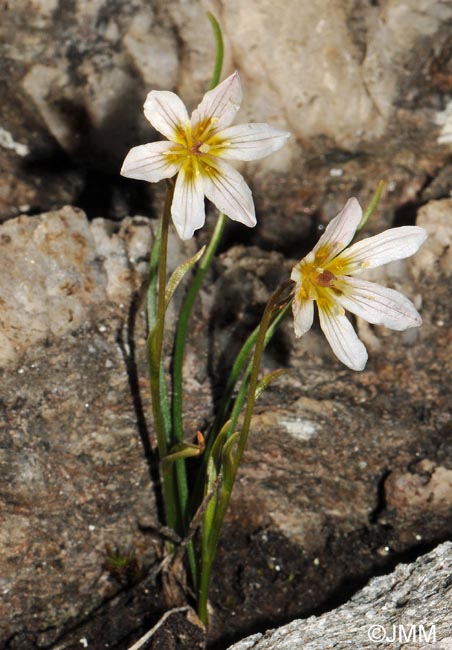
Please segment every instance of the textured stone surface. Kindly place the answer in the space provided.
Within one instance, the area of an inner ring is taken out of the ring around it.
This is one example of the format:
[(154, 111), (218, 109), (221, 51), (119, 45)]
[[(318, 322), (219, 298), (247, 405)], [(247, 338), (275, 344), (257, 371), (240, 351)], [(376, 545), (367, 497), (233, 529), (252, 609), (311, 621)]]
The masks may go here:
[[(452, 371), (450, 349), (450, 298), (452, 267), (448, 261), (451, 229), (450, 200), (429, 203), (420, 211), (419, 222), (429, 229), (430, 237), (416, 256), (372, 272), (373, 279), (405, 293), (419, 306), (424, 322), (422, 328), (400, 333), (358, 322), (358, 329), (369, 350), (369, 361), (363, 373), (349, 372), (336, 361), (317, 326), (298, 341), (293, 338), (290, 318), (266, 356), (266, 370), (283, 365), (287, 372), (259, 399), (252, 424), (249, 445), (233, 497), (233, 506), (220, 548), (212, 592), (215, 614), (212, 620), (212, 635), (218, 620), (218, 629), (265, 628), (271, 615), (284, 621), (308, 613), (334, 599), (345, 600), (364, 579), (420, 545), (446, 538), (452, 522), (450, 513), (452, 421), (448, 386)], [(258, 272), (250, 273), (252, 262), (243, 249), (228, 252), (235, 264), (226, 269), (223, 293), (237, 304), (240, 287), (248, 297), (247, 319), (236, 309), (231, 326), (225, 309), (217, 331), (223, 353), (222, 363), (243, 329), (254, 326), (272, 283), (292, 263), (273, 254), (261, 257), (253, 251)], [(249, 549), (245, 562), (239, 549)], [(262, 587), (271, 583), (271, 595)]]
[[(0, 278), (0, 300), (2, 306), (0, 344), (0, 367), (18, 360), (21, 354), (36, 343), (75, 331), (87, 321), (102, 318), (102, 311), (107, 303), (114, 305), (125, 319), (135, 290), (141, 290), (146, 271), (155, 223), (141, 217), (127, 218), (119, 226), (102, 218), (96, 218), (90, 224), (81, 210), (68, 206), (59, 210), (31, 218), (25, 216), (7, 221), (0, 226), (0, 243), (4, 265)], [(170, 272), (184, 259), (194, 253), (194, 241), (182, 244), (172, 231), (169, 246), (169, 267)]]
[[(137, 216), (118, 224), (99, 218), (89, 223), (81, 211), (68, 207), (45, 215), (13, 219), (1, 225), (0, 238), (5, 264), (0, 285), (2, 300), (2, 381), (0, 445), (1, 531), (0, 537), (1, 573), (0, 638), (16, 650), (48, 646), (82, 619), (110, 620), (114, 613), (93, 612), (119, 589), (105, 570), (105, 545), (131, 548), (145, 570), (155, 561), (155, 548), (138, 523), (157, 519), (153, 493), (156, 476), (152, 452), (146, 441), (150, 432), (144, 329), (140, 296), (152, 234), (151, 221)], [(252, 431), (219, 550), (211, 596), (213, 611), (210, 637), (213, 648), (220, 638), (268, 626), (268, 620), (297, 618), (337, 597), (344, 600), (375, 571), (393, 565), (403, 554), (447, 535), (450, 528), (451, 463), (450, 358), (450, 199), (429, 202), (419, 213), (419, 223), (429, 230), (429, 239), (415, 258), (388, 266), (374, 278), (407, 294), (417, 303), (425, 322), (420, 330), (399, 333), (357, 324), (371, 354), (365, 372), (355, 374), (339, 365), (316, 327), (300, 340), (294, 340), (290, 318), (265, 356), (266, 371), (283, 365), (287, 373), (258, 400)], [(218, 386), (239, 343), (256, 324), (270, 291), (287, 276), (294, 260), (256, 247), (236, 246), (222, 253), (201, 297), (199, 316), (191, 329), (186, 358), (186, 434), (207, 428)], [(170, 267), (193, 253), (195, 243), (181, 245), (173, 232), (170, 242)], [(132, 590), (140, 613), (139, 594), (156, 587), (152, 582)], [(116, 617), (127, 605), (126, 598), (117, 602)], [(126, 638), (113, 630), (110, 639)], [(137, 630), (145, 615), (137, 613)], [(174, 327), (171, 311), (167, 326)]]
[(313, 616), (305, 620), (297, 620), (276, 630), (269, 631), (265, 634), (257, 634), (231, 646), (230, 650), (316, 650), (360, 648), (370, 650), (381, 644), (387, 644), (394, 648), (448, 650), (452, 647), (452, 617), (450, 606), (452, 587), (450, 576), (452, 569), (452, 543), (446, 543), (411, 564), (400, 564), (392, 574), (372, 579), (368, 585), (343, 606), (317, 617)]
[[(64, 2), (20, 0), (2, 4), (0, 24), (4, 75), (0, 79), (4, 101), (0, 109), (0, 168), (1, 172), (0, 215), (4, 218), (23, 212), (41, 212), (69, 202), (85, 208), (94, 197), (102, 207), (95, 216), (119, 217), (135, 212), (137, 203), (153, 212), (152, 189), (136, 182), (117, 181), (118, 169), (129, 147), (158, 137), (141, 114), (143, 101), (150, 88), (167, 88), (179, 92), (189, 107), (196, 105), (208, 85), (212, 68), (213, 37), (204, 11), (211, 8), (223, 26), (226, 47), (225, 74), (237, 67), (244, 83), (243, 119), (268, 121), (295, 134), (290, 145), (264, 161), (244, 166), (257, 192), (259, 212), (271, 226), (283, 222), (279, 237), (276, 228), (254, 231), (256, 243), (287, 249), (287, 240), (301, 243), (309, 232), (312, 219), (329, 220), (336, 198), (359, 192), (364, 203), (372, 193), (379, 178), (385, 176), (391, 189), (385, 200), (385, 220), (391, 221), (394, 209), (422, 202), (422, 193), (448, 160), (451, 145), (447, 137), (451, 81), (449, 38), (452, 10), (447, 2), (387, 0), (377, 5), (346, 0), (318, 1), (315, 7), (297, 2), (181, 1), (109, 0)], [(448, 178), (440, 197), (447, 196), (452, 186)]]
[[(107, 546), (130, 554), (143, 574), (156, 561), (158, 545), (138, 524), (142, 518), (157, 524), (155, 493), (158, 489), (152, 431), (147, 428), (148, 399), (142, 290), (153, 232), (149, 220), (141, 217), (126, 219), (118, 226), (101, 218), (89, 223), (81, 211), (68, 206), (56, 212), (10, 220), (0, 226), (3, 265), (0, 277), (1, 314), (0, 485), (0, 644), (19, 650), (52, 645), (64, 629), (80, 621), (119, 591), (120, 585), (106, 568)], [(187, 391), (194, 390), (199, 408), (191, 405), (188, 421), (201, 422), (210, 411), (209, 388), (202, 379), (193, 349), (189, 344), (186, 355), (198, 379), (187, 384)], [(155, 592), (154, 581), (137, 587), (134, 611), (119, 633), (116, 624), (107, 623), (106, 639), (126, 637), (130, 627), (142, 625), (142, 599)], [(193, 252), (193, 242), (184, 245), (174, 236), (170, 237), (169, 264), (173, 268)], [(148, 602), (148, 608), (165, 606), (159, 596)], [(103, 613), (108, 622), (115, 614)]]
[[(290, 146), (265, 161), (244, 166), (253, 186), (260, 223), (255, 230), (229, 229), (228, 242), (237, 238), (257, 245), (226, 250), (204, 294), (187, 353), (187, 432), (206, 428), (218, 385), (241, 338), (256, 324), (270, 290), (311, 245), (321, 229), (353, 192), (365, 206), (381, 176), (388, 181), (378, 218), (372, 219), (368, 231), (379, 231), (391, 223), (413, 223), (419, 206), (419, 223), (429, 231), (429, 241), (412, 261), (395, 264), (373, 276), (408, 294), (423, 312), (423, 329), (399, 334), (357, 323), (371, 355), (366, 372), (356, 376), (338, 365), (317, 329), (295, 342), (289, 322), (266, 356), (266, 368), (285, 366), (288, 374), (259, 401), (249, 447), (220, 549), (212, 591), (212, 639), (266, 624), (270, 617), (299, 617), (338, 595), (345, 598), (358, 582), (419, 545), (445, 536), (450, 529), (450, 323), (451, 235), (450, 96), (452, 85), (449, 2), (388, 0), (378, 3), (341, 1), (297, 2), (106, 1), (17, 0), (1, 4), (0, 218), (43, 211), (48, 214), (6, 222), (0, 236), (2, 252), (0, 362), (2, 369), (1, 489), (2, 641), (10, 637), (20, 650), (51, 644), (61, 631), (87, 615), (115, 591), (104, 573), (105, 543), (131, 546), (146, 567), (153, 562), (153, 550), (136, 523), (142, 515), (156, 516), (148, 467), (143, 458), (148, 402), (140, 292), (151, 231), (145, 218), (126, 219), (120, 227), (101, 217), (152, 213), (158, 206), (160, 189), (118, 178), (119, 165), (129, 147), (158, 137), (143, 117), (141, 106), (150, 88), (174, 89), (193, 107), (210, 83), (213, 38), (203, 11), (210, 7), (222, 22), (226, 46), (225, 74), (237, 67), (245, 84), (241, 119), (266, 120), (295, 133)], [(51, 210), (68, 202), (88, 209), (92, 224), (77, 209)], [(188, 256), (172, 239), (172, 261)]]

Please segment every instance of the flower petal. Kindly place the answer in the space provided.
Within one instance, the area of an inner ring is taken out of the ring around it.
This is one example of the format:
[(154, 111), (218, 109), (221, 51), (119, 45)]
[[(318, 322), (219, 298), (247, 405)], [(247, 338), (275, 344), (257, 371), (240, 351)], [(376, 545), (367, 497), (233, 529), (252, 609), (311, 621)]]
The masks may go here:
[(256, 225), (256, 221), (254, 205), (251, 191), (240, 173), (227, 164), (215, 159), (210, 169), (209, 174), (203, 176), (204, 182), (204, 191), (206, 196), (221, 212), (225, 214), (231, 219), (242, 223), (251, 228)]
[(405, 226), (387, 230), (375, 236), (365, 239), (354, 244), (348, 249), (341, 254), (337, 261), (343, 261), (346, 269), (346, 273), (356, 273), (365, 269), (377, 267), (392, 261), (405, 258), (414, 254), (424, 242), (427, 238), (427, 233), (423, 228), (412, 226)]
[(190, 167), (183, 166), (180, 171), (177, 178), (175, 188), (171, 211), (172, 218), (180, 238), (184, 240), (190, 239), (193, 235), (194, 231), (202, 227), (205, 221), (205, 213), (204, 196), (201, 175), (194, 173)]
[(216, 134), (214, 138), (214, 148), (218, 144), (221, 148), (220, 157), (228, 159), (234, 159), (246, 161), (256, 160), (264, 157), (279, 149), (284, 145), (291, 134), (274, 128), (264, 123), (257, 123), (255, 124), (246, 124), (229, 127)]
[(359, 203), (356, 198), (352, 197), (347, 202), (342, 210), (327, 226), (325, 231), (312, 251), (310, 255), (314, 254), (318, 265), (325, 266), (352, 241), (358, 226), (362, 218), (362, 211)]
[(344, 291), (336, 296), (337, 301), (347, 310), (373, 324), (380, 324), (392, 329), (400, 331), (413, 327), (419, 327), (422, 323), (422, 319), (411, 301), (402, 294), (394, 290), (369, 282), (352, 277), (339, 277), (334, 285)]
[(341, 362), (352, 370), (360, 371), (364, 369), (368, 357), (367, 352), (365, 347), (358, 337), (352, 325), (341, 309), (319, 306), (319, 310), (320, 326), (334, 353)]
[(292, 307), (294, 322), (295, 335), (299, 337), (303, 336), (306, 332), (310, 330), (312, 326), (314, 317), (314, 301), (310, 299), (300, 300), (295, 292), (295, 296), (292, 303)]
[(144, 106), (144, 111), (145, 117), (149, 120), (153, 127), (171, 141), (181, 143), (181, 130), (185, 129), (190, 123), (187, 111), (182, 101), (176, 94), (169, 91), (151, 91), (147, 96)]
[(233, 120), (240, 107), (242, 99), (242, 92), (239, 74), (235, 72), (221, 83), (211, 90), (206, 93), (198, 107), (192, 113), (191, 120), (193, 128), (200, 123), (206, 123), (205, 132), (209, 131), (213, 134), (229, 126)]
[(124, 161), (120, 172), (122, 176), (139, 180), (145, 180), (149, 182), (157, 182), (165, 178), (170, 178), (176, 174), (181, 164), (174, 164), (166, 154), (175, 145), (171, 142), (164, 141), (159, 142), (150, 143), (132, 148), (127, 155)]

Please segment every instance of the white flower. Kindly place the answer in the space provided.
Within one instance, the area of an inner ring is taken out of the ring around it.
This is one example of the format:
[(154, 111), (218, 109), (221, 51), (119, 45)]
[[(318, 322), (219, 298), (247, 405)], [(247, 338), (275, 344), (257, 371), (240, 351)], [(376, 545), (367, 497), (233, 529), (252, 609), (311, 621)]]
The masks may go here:
[(333, 351), (340, 361), (353, 370), (363, 370), (368, 357), (366, 348), (359, 339), (345, 313), (345, 309), (373, 324), (380, 324), (395, 330), (403, 330), (421, 325), (421, 318), (411, 301), (397, 291), (354, 277), (364, 270), (413, 255), (427, 238), (427, 232), (419, 227), (409, 226), (390, 229), (349, 246), (362, 219), (362, 211), (357, 199), (351, 198), (340, 213), (330, 222), (314, 249), (292, 269), (291, 277), (296, 283), (293, 306), (295, 333), (299, 337), (306, 333), (312, 326), (314, 315), (314, 300), (317, 304), (321, 327)]
[(156, 130), (166, 137), (168, 141), (155, 142), (131, 148), (124, 162), (120, 174), (131, 178), (155, 182), (178, 174), (171, 211), (173, 221), (180, 237), (185, 240), (191, 238), (195, 230), (203, 226), (205, 219), (204, 195), (230, 218), (251, 227), (257, 224), (251, 191), (240, 174), (224, 160), (252, 161), (263, 157), (281, 148), (290, 134), (273, 128), (266, 124), (249, 124), (230, 126), (240, 106), (242, 93), (239, 76), (237, 71), (216, 87), (205, 94), (201, 102), (189, 118), (186, 108), (177, 94), (166, 91), (153, 91), (149, 93), (144, 105), (144, 114)]

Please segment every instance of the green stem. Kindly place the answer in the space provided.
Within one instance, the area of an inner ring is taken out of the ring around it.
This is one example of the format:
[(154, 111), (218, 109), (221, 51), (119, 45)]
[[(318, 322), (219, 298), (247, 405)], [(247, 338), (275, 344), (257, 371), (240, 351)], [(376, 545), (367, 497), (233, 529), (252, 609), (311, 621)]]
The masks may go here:
[[(234, 400), (233, 406), (229, 415), (229, 409), (234, 389), (240, 375), (259, 334), (260, 324), (250, 335), (240, 350), (228, 379), (214, 424), (207, 439), (202, 465), (199, 471), (192, 499), (193, 504), (199, 503), (206, 478), (208, 464), (217, 436), (229, 418), (228, 439), (235, 430), (237, 422), (245, 402), (248, 390), (248, 382), (252, 367), (252, 359), (243, 374), (239, 390)], [(271, 323), (265, 335), (264, 349), (268, 345), (291, 305), (291, 299), (286, 306), (281, 309)]]
[[(194, 303), (205, 276), (210, 266), (221, 239), (226, 223), (226, 216), (221, 214), (217, 222), (214, 232), (185, 298), (179, 317), (176, 333), (173, 355), (172, 416), (174, 443), (179, 443), (183, 441), (183, 366), (185, 347), (189, 322)], [(189, 497), (186, 467), (184, 460), (179, 460), (174, 463), (175, 467), (179, 501), (182, 520), (183, 533), (187, 532), (189, 517), (188, 507)], [(197, 568), (193, 544), (191, 542), (187, 547), (187, 551), (194, 588), (197, 588)]]
[[(171, 207), (174, 190), (174, 183), (169, 183), (166, 195), (161, 227), (160, 249), (158, 271), (158, 283), (157, 314), (155, 326), (148, 335), (148, 357), (150, 372), (150, 384), (152, 399), (152, 408), (160, 459), (164, 458), (167, 454), (168, 450), (167, 431), (166, 433), (167, 424), (164, 412), (165, 405), (162, 401), (162, 395), (166, 395), (166, 390), (162, 389), (165, 381), (162, 371), (162, 357), (165, 316), (165, 294), (166, 282), (168, 233)], [(178, 516), (175, 486), (173, 478), (173, 471), (171, 463), (162, 465), (163, 496), (167, 525), (177, 531)]]
[(234, 469), (233, 474), (234, 480), (246, 446), (253, 412), (256, 398), (256, 390), (258, 382), (260, 367), (263, 353), (266, 346), (266, 335), (272, 321), (276, 309), (282, 309), (282, 307), (278, 307), (278, 303), (281, 298), (283, 293), (287, 293), (287, 286), (285, 283), (275, 291), (270, 298), (267, 304), (263, 315), (256, 342), (253, 359), (249, 383), (247, 403), (243, 422), (234, 461)]
[(356, 233), (360, 232), (364, 227), (378, 205), (385, 185), (384, 181), (380, 180), (378, 184), (377, 188), (373, 196), (369, 205), (365, 211), (361, 220), (357, 228)]
[[(246, 340), (237, 356), (230, 373), (220, 402), (212, 429), (208, 439), (205, 453), (207, 457), (211, 446), (215, 439), (218, 432), (221, 428), (226, 420), (233, 392), (245, 364), (256, 342), (260, 328), (259, 324)], [(265, 346), (266, 348), (286, 314), (291, 304), (290, 302), (282, 309), (281, 309), (270, 325), (265, 335)], [(235, 423), (243, 405), (246, 394), (245, 390), (240, 405), (237, 405), (238, 397), (236, 398), (231, 416), (231, 422), (230, 431), (232, 432), (235, 427)], [(251, 371), (251, 363), (248, 367), (242, 380), (242, 387), (246, 381)], [(233, 413), (237, 410), (237, 417), (234, 419)]]
[[(189, 322), (194, 303), (205, 276), (211, 264), (221, 239), (226, 223), (226, 215), (220, 214), (211, 239), (198, 267), (197, 271), (185, 298), (180, 314), (176, 332), (173, 357), (172, 416), (174, 442), (183, 442), (183, 366), (185, 347)], [(189, 496), (186, 466), (185, 461), (182, 459), (174, 462), (183, 530), (184, 535), (187, 531), (189, 522), (189, 514), (188, 510)], [(191, 541), (187, 546), (187, 552), (194, 589), (197, 590), (198, 572), (194, 548)]]
[[(272, 295), (266, 306), (259, 329), (256, 340), (248, 387), (248, 396), (244, 419), (231, 469), (223, 482), (210, 530), (203, 531), (203, 538), (200, 586), (198, 598), (198, 614), (203, 623), (207, 624), (208, 615), (207, 610), (208, 592), (213, 562), (223, 521), (230, 499), (238, 469), (246, 447), (250, 426), (256, 398), (256, 391), (262, 357), (266, 344), (266, 336), (274, 318), (275, 310), (281, 308), (278, 304), (283, 294), (287, 292), (287, 285), (282, 285)], [(283, 312), (288, 306), (289, 302), (286, 297)]]
[[(158, 272), (159, 263), (162, 221), (159, 221), (158, 226), (151, 249), (151, 254), (150, 256), (146, 307), (147, 315), (148, 331), (150, 332), (155, 328), (157, 319)], [(160, 381), (160, 398), (164, 423), (165, 436), (168, 446), (170, 443), (170, 432), (171, 428), (170, 411), (166, 382), (165, 384), (163, 361), (162, 361), (160, 370), (161, 374)]]
[(225, 227), (226, 219), (225, 215), (221, 214), (218, 220), (210, 242), (201, 260), (194, 278), (189, 288), (182, 307), (180, 313), (175, 339), (173, 359), (173, 426), (175, 441), (180, 443), (183, 439), (183, 423), (182, 419), (183, 401), (183, 365), (185, 346), (189, 321), (195, 300), (198, 294), (201, 285), (210, 266), (221, 239)]

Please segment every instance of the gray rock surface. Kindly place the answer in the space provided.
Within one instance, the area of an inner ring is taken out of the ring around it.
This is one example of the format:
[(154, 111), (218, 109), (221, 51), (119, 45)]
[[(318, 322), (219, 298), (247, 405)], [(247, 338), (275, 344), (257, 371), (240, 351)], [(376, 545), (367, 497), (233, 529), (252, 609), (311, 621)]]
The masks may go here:
[(419, 558), (411, 564), (401, 564), (390, 574), (372, 579), (366, 587), (354, 595), (349, 602), (320, 616), (312, 616), (304, 620), (297, 620), (278, 629), (251, 636), (229, 647), (229, 650), (315, 650), (348, 650), (352, 648), (370, 650), (381, 645), (395, 649), (404, 648), (408, 650), (450, 650), (452, 646), (452, 582), (450, 578), (452, 570), (452, 544), (448, 542), (439, 546), (432, 552)]
[[(1, 563), (0, 639), (14, 639), (11, 649), (45, 647), (118, 592), (105, 568), (106, 545), (131, 549), (144, 571), (155, 562), (157, 551), (139, 522), (157, 521), (154, 496), (155, 477), (151, 480), (146, 455), (152, 467), (152, 428), (147, 419), (149, 406), (141, 293), (153, 228), (143, 216), (124, 220), (120, 226), (101, 218), (89, 223), (81, 211), (68, 207), (38, 216), (13, 219), (1, 225), (0, 237), (5, 263), (0, 283), (2, 309), (2, 418), (0, 431)], [(290, 318), (264, 359), (266, 370), (285, 365), (286, 373), (258, 402), (249, 443), (220, 546), (211, 595), (214, 610), (210, 635), (213, 645), (223, 635), (267, 624), (269, 617), (298, 617), (342, 593), (344, 598), (358, 581), (396, 561), (401, 554), (446, 535), (450, 529), (451, 447), (449, 380), (452, 371), (449, 349), (451, 200), (429, 202), (419, 213), (419, 223), (429, 231), (429, 238), (419, 254), (405, 262), (388, 266), (376, 279), (411, 296), (425, 319), (422, 329), (401, 334), (357, 324), (371, 354), (364, 373), (351, 373), (336, 362), (316, 327), (301, 340), (294, 340)], [(271, 289), (288, 275), (293, 260), (253, 247), (238, 246), (222, 254), (201, 298), (200, 309), (187, 346), (186, 434), (205, 428), (210, 418), (215, 390), (238, 343), (255, 325)], [(182, 246), (172, 232), (169, 253), (172, 267), (193, 252), (194, 243)]]
[[(285, 373), (257, 402), (247, 451), (234, 492), (232, 508), (219, 553), (212, 598), (222, 625), (228, 625), (232, 615), (236, 626), (264, 628), (275, 611), (280, 619), (290, 619), (324, 606), (325, 600), (350, 594), (358, 577), (364, 578), (417, 546), (447, 537), (452, 523), (450, 510), (452, 422), (449, 382), (452, 371), (450, 349), (450, 297), (452, 270), (450, 263), (451, 200), (429, 202), (419, 213), (418, 223), (426, 228), (430, 237), (415, 257), (374, 270), (372, 279), (403, 292), (417, 304), (423, 318), (422, 328), (400, 333), (358, 322), (358, 329), (369, 350), (369, 361), (363, 373), (350, 373), (335, 360), (320, 330), (315, 327), (301, 339), (294, 340), (290, 317), (283, 327), (277, 344), (267, 352), (266, 369), (285, 366)], [(216, 335), (223, 351), (230, 351), (244, 326), (253, 327), (271, 284), (290, 270), (291, 260), (244, 248), (227, 251), (223, 285), (219, 279), (221, 295), (238, 305), (240, 292), (248, 295), (248, 323), (237, 308), (232, 327), (227, 319), (217, 322)], [(232, 578), (230, 556), (237, 552), (237, 566)], [(238, 549), (248, 548), (248, 561), (244, 561)], [(252, 272), (252, 258), (256, 259), (258, 272)], [(271, 584), (271, 598), (262, 585)]]
[[(153, 233), (149, 220), (140, 216), (124, 220), (120, 226), (99, 218), (90, 223), (81, 211), (68, 206), (56, 212), (10, 220), (0, 226), (3, 265), (0, 275), (1, 328), (0, 353), (1, 408), (0, 433), (0, 645), (20, 650), (49, 646), (58, 638), (62, 630), (78, 622), (114, 596), (122, 586), (106, 567), (109, 547), (132, 557), (138, 576), (159, 560), (159, 545), (138, 523), (143, 519), (158, 526), (155, 497), (156, 479), (154, 441), (145, 416), (150, 411), (145, 354), (146, 349), (142, 291)], [(187, 383), (187, 390), (195, 390), (198, 406), (190, 405), (190, 416), (197, 425), (210, 411), (209, 385), (203, 384), (193, 349), (188, 346), (187, 356), (197, 378)], [(173, 232), (169, 245), (170, 267), (174, 267), (193, 252), (193, 242), (183, 245)]]
[[(72, 202), (83, 206), (88, 192), (104, 197), (104, 216), (119, 217), (129, 213), (136, 193), (151, 212), (154, 203), (141, 183), (118, 184), (117, 173), (129, 147), (158, 137), (141, 114), (143, 101), (150, 88), (177, 90), (189, 107), (196, 105), (208, 85), (212, 68), (213, 38), (204, 11), (211, 9), (223, 26), (226, 47), (225, 74), (237, 67), (244, 82), (243, 120), (268, 121), (295, 134), (290, 145), (268, 159), (245, 166), (257, 194), (259, 210), (269, 227), (253, 233), (256, 242), (287, 250), (287, 242), (303, 244), (314, 216), (322, 221), (330, 219), (339, 195), (344, 199), (359, 190), (363, 202), (371, 196), (380, 177), (387, 177), (390, 189), (384, 203), (387, 211), (383, 218), (390, 222), (394, 208), (424, 200), (421, 193), (450, 157), (450, 68), (448, 44), (452, 11), (447, 1), (391, 0), (375, 5), (345, 0), (317, 1), (315, 8), (296, 2), (217, 2), (213, 0), (157, 0), (150, 4), (146, 0), (74, 2), (16, 0), (2, 5), (0, 25), (4, 74), (0, 81), (5, 99), (0, 108), (0, 219), (26, 212), (42, 212)], [(450, 176), (444, 180), (442, 198), (451, 190)]]
[[(19, 1), (1, 3), (0, 218), (39, 213), (6, 222), (1, 230), (0, 327), (1, 424), (0, 433), (0, 583), (0, 639), (15, 649), (45, 647), (118, 592), (104, 567), (105, 544), (131, 549), (145, 570), (155, 561), (157, 552), (137, 522), (157, 519), (151, 472), (154, 457), (147, 443), (150, 428), (141, 292), (152, 229), (147, 218), (126, 218), (119, 226), (103, 217), (159, 212), (160, 189), (117, 178), (127, 148), (159, 137), (142, 116), (142, 103), (150, 88), (175, 89), (192, 108), (208, 86), (212, 68), (213, 39), (204, 11), (211, 8), (223, 26), (226, 47), (225, 74), (237, 68), (245, 85), (241, 120), (266, 120), (295, 134), (289, 146), (270, 159), (244, 166), (255, 195), (259, 226), (245, 235), (254, 247), (236, 246), (225, 251), (201, 297), (199, 318), (193, 325), (187, 350), (186, 421), (188, 435), (208, 424), (217, 387), (240, 340), (256, 324), (269, 292), (317, 237), (319, 231), (353, 193), (365, 206), (381, 176), (387, 180), (387, 191), (367, 230), (374, 233), (393, 223), (419, 223), (429, 231), (429, 241), (412, 261), (394, 264), (373, 277), (411, 296), (424, 316), (423, 329), (399, 334), (357, 323), (370, 352), (370, 363), (361, 375), (349, 373), (336, 362), (317, 329), (295, 342), (289, 321), (265, 357), (266, 369), (284, 366), (288, 373), (259, 400), (247, 453), (220, 548), (212, 590), (212, 640), (266, 623), (271, 615), (287, 618), (303, 615), (374, 572), (421, 544), (443, 538), (451, 527), (450, 300), (451, 266), (451, 119), (450, 3), (437, 0), (334, 1), (313, 3), (161, 0)], [(191, 253), (172, 238), (172, 265)], [(122, 603), (110, 619), (124, 621)], [(91, 222), (78, 209), (65, 204), (87, 206)]]
[[(77, 330), (89, 320), (96, 321), (101, 317), (106, 305), (114, 306), (125, 320), (135, 291), (141, 291), (146, 274), (155, 223), (143, 217), (126, 218), (118, 225), (102, 218), (94, 219), (90, 224), (82, 210), (67, 206), (61, 209), (32, 218), (25, 216), (7, 221), (0, 226), (0, 243), (4, 265), (0, 277), (0, 299), (2, 307), (0, 342), (0, 367), (16, 362), (25, 351), (36, 343), (54, 337), (60, 337)], [(193, 254), (195, 247), (194, 241), (183, 244), (172, 231), (169, 246), (169, 269), (170, 273), (182, 260)], [(171, 324), (171, 310), (168, 317)]]

